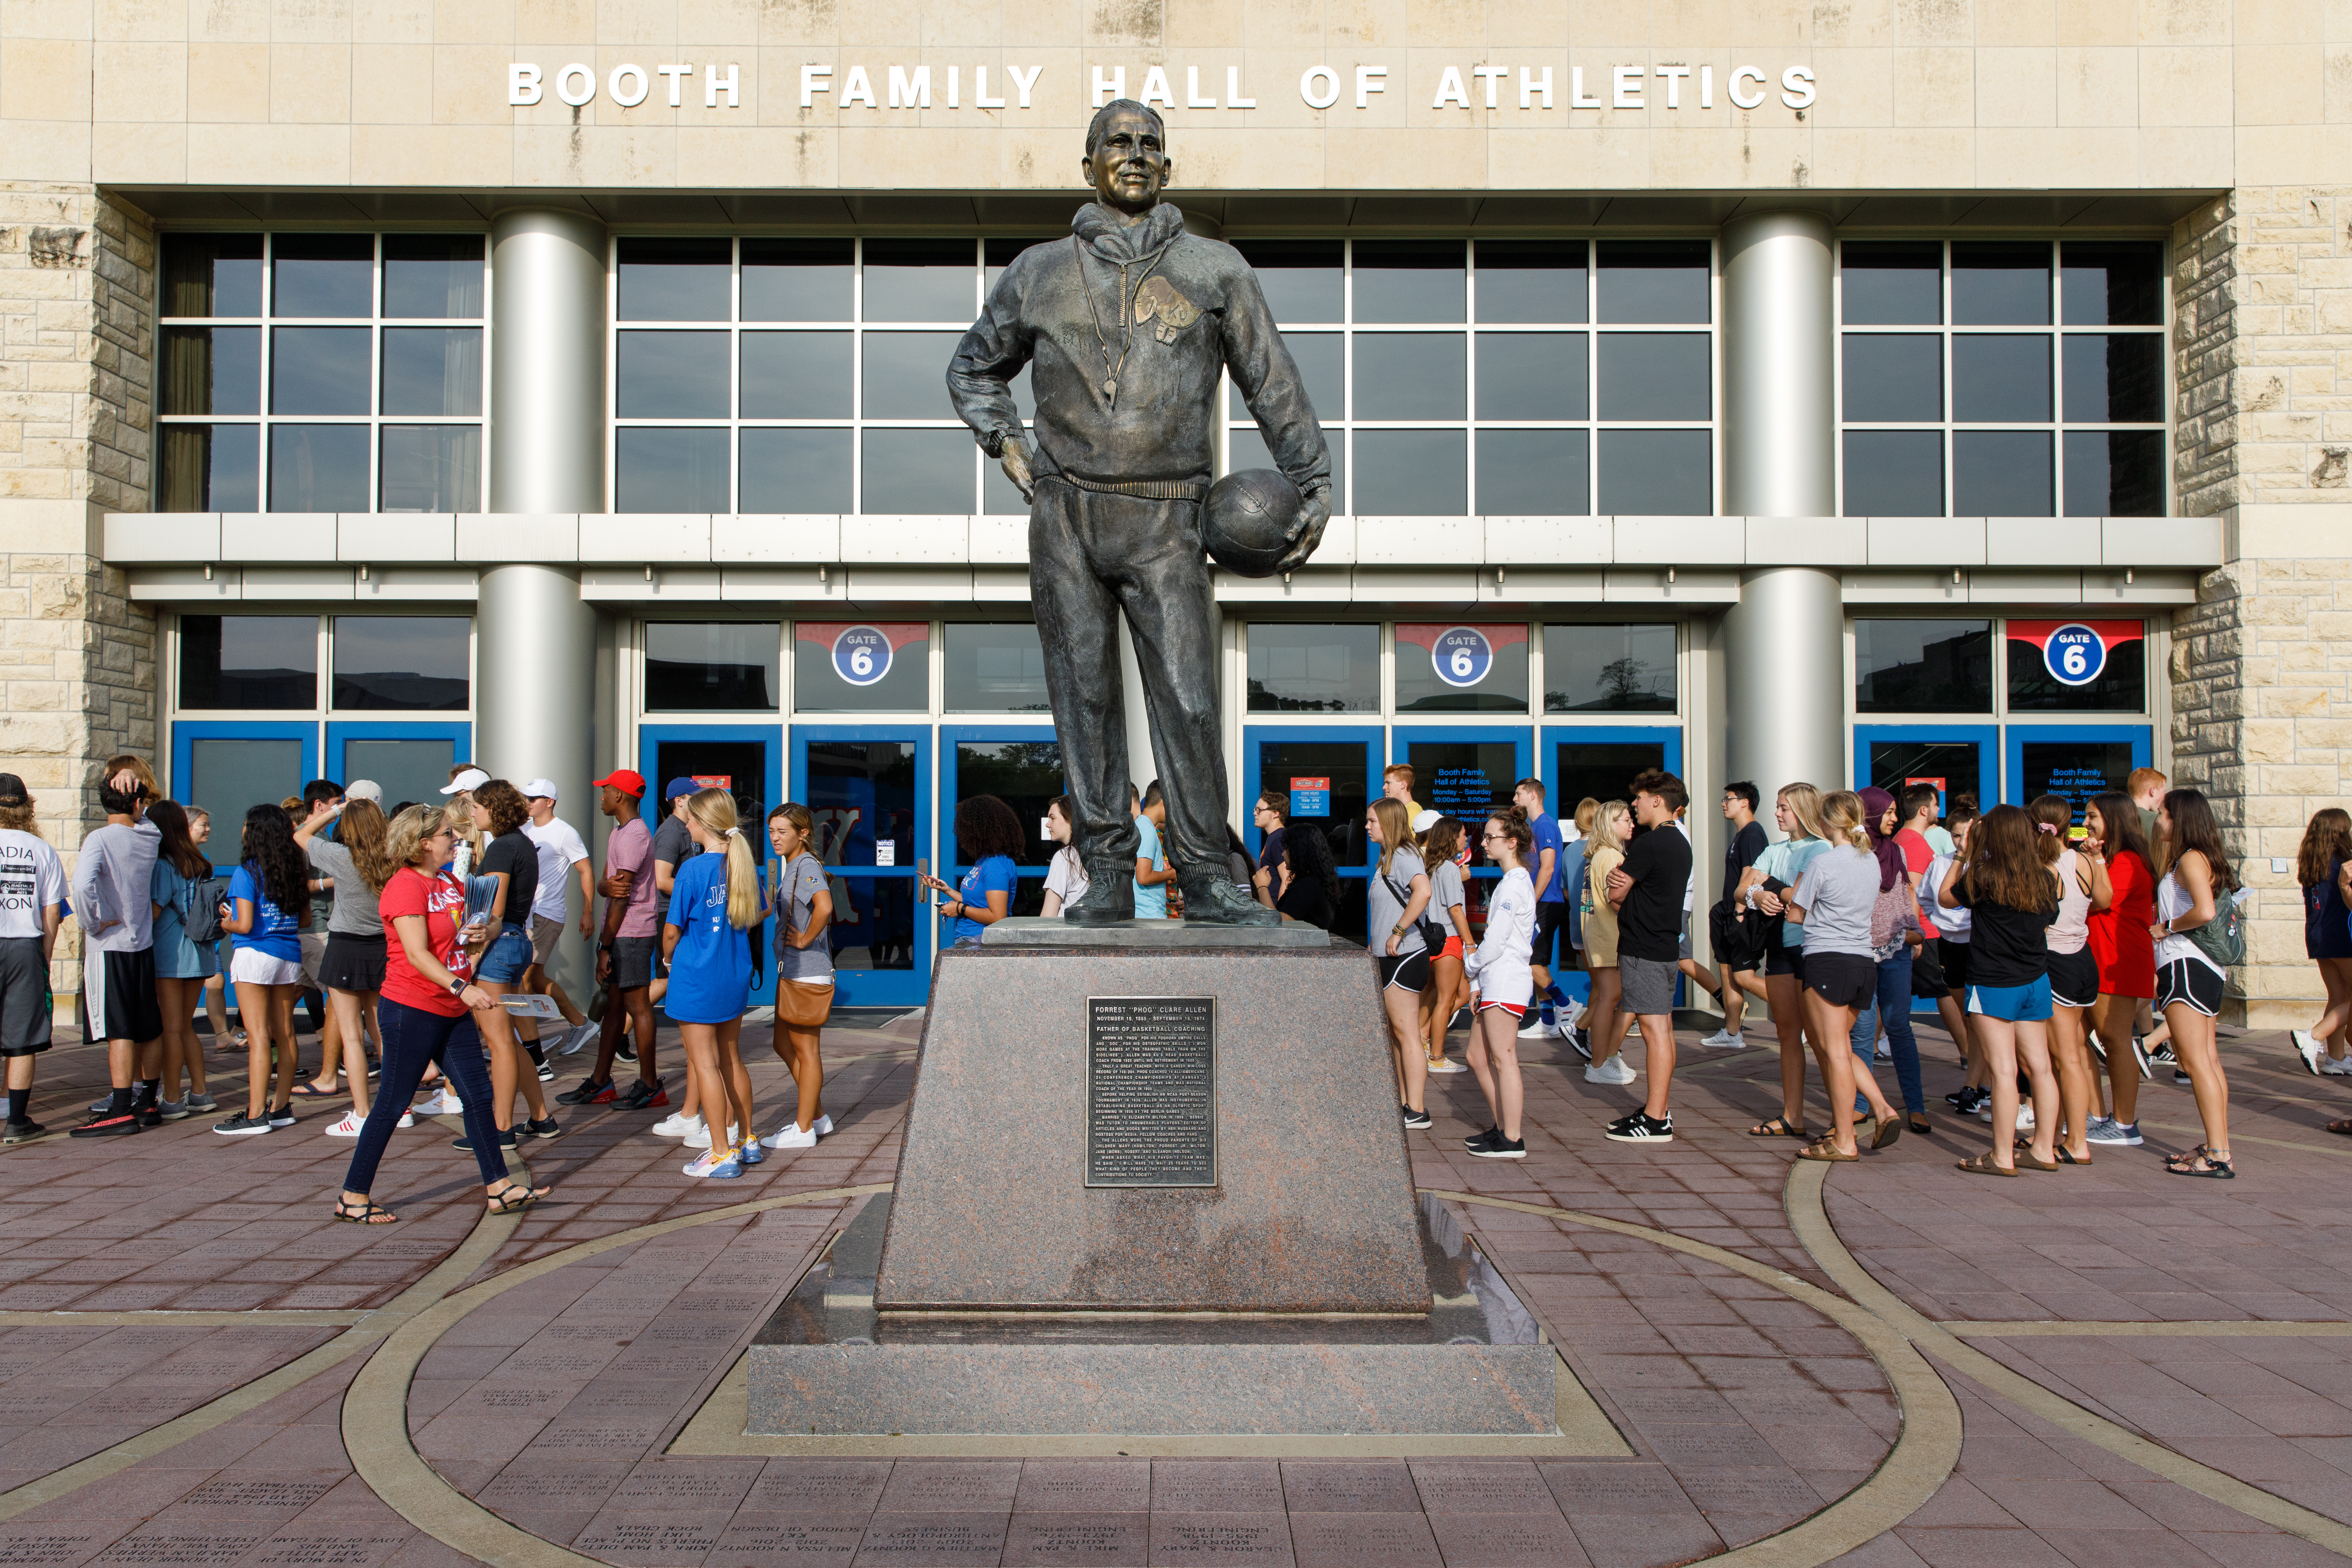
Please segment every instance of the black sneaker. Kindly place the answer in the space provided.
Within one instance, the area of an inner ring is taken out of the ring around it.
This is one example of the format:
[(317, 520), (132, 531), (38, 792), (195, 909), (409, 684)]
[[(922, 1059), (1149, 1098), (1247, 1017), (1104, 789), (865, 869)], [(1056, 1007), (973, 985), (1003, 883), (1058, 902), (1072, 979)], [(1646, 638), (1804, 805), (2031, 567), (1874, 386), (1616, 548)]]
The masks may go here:
[(600, 1083), (591, 1078), (585, 1079), (575, 1089), (559, 1093), (556, 1098), (560, 1103), (572, 1105), (613, 1103), (616, 1098), (615, 1089), (610, 1080)]
[(93, 1114), (89, 1121), (69, 1130), (69, 1136), (76, 1138), (99, 1138), (134, 1134), (142, 1130), (140, 1119), (135, 1110), (119, 1112), (100, 1111)]
[(551, 1064), (543, 1060), (537, 1065), (537, 1076), (540, 1081), (544, 1082), (552, 1081), (556, 1075), (555, 1068)]
[(229, 1137), (265, 1134), (271, 1131), (272, 1123), (266, 1115), (257, 1117), (243, 1112), (237, 1112), (215, 1124), (213, 1131)]
[(2158, 1066), (2178, 1066), (2177, 1055), (2171, 1044), (2168, 1042), (2156, 1047), (2147, 1053), (2151, 1063)]
[(1465, 1147), (1474, 1154), (1480, 1153), (1492, 1142), (1500, 1139), (1499, 1129), (1491, 1126), (1486, 1130), (1465, 1138), (1463, 1142)]
[(622, 1063), (634, 1064), (637, 1062), (638, 1057), (629, 1037), (625, 1034), (616, 1047), (615, 1058)]
[(0, 1146), (26, 1142), (43, 1136), (48, 1131), (44, 1124), (27, 1119), (20, 1121), (12, 1120), (0, 1126)]
[(2175, 1086), (2189, 1086), (2193, 1081), (2189, 1074), (2176, 1066), (2172, 1078), (2172, 1081)]
[(1409, 1129), (1427, 1129), (1433, 1123), (1427, 1110), (1414, 1110), (1409, 1107), (1402, 1107), (1403, 1124)]
[(159, 1103), (153, 1099), (142, 1098), (133, 1102), (132, 1112), (138, 1119), (142, 1128), (161, 1126), (164, 1119)]
[(664, 1087), (657, 1083), (648, 1083), (640, 1078), (613, 1101), (616, 1109), (633, 1110), (668, 1107), (669, 1102)]
[(271, 1109), (268, 1113), (268, 1125), (274, 1129), (296, 1125), (297, 1118), (289, 1102), (289, 1106)]
[(1973, 1100), (1974, 1091), (1964, 1085), (1959, 1089), (1948, 1094), (1944, 1097), (1956, 1113), (1965, 1114), (1969, 1112)]
[(1665, 1119), (1652, 1119), (1643, 1112), (1638, 1111), (1610, 1125), (1604, 1135), (1612, 1141), (1633, 1142), (1673, 1142), (1675, 1135), (1670, 1113)]
[[(515, 1148), (517, 1142), (517, 1134), (512, 1129), (499, 1131), (498, 1138), (499, 1145), (503, 1149)], [(452, 1141), (453, 1148), (465, 1152), (471, 1152), (473, 1147), (468, 1136), (459, 1136)]]
[(1570, 1026), (1563, 1030), (1563, 1035), (1581, 1059), (1589, 1064), (1591, 1059), (1591, 1044), (1588, 1028)]
[(2143, 1081), (2152, 1080), (2154, 1074), (2153, 1058), (2139, 1037), (2135, 1036), (2132, 1040), (2132, 1054)]
[(560, 1134), (562, 1129), (558, 1121), (551, 1117), (542, 1119), (530, 1119), (520, 1128), (516, 1130), (517, 1136), (541, 1139), (551, 1139)]
[(1501, 1159), (1524, 1159), (1527, 1152), (1524, 1139), (1516, 1141), (1504, 1138), (1497, 1130), (1490, 1135), (1484, 1144), (1470, 1151), (1474, 1157)]

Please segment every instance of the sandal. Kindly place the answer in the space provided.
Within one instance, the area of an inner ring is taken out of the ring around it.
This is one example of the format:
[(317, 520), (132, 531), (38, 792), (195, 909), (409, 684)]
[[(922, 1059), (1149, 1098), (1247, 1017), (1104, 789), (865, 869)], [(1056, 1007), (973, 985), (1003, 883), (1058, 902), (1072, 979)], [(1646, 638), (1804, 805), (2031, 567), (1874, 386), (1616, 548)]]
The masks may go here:
[(294, 1098), (322, 1099), (340, 1099), (344, 1097), (341, 1091), (320, 1089), (312, 1080), (302, 1080), (296, 1085), (291, 1093)]
[(1872, 1141), (1871, 1146), (1874, 1152), (1883, 1150), (1898, 1141), (1904, 1129), (1902, 1122), (1890, 1116), (1878, 1121)]
[(2196, 1151), (2167, 1159), (2166, 1167), (2170, 1173), (2217, 1179), (2234, 1179), (2235, 1173), (2231, 1160), (2225, 1156), (2215, 1155), (2201, 1144)]
[(2341, 1119), (2326, 1123), (2325, 1131), (2330, 1133), (2344, 1135), (2352, 1135), (2352, 1119)]
[[(1810, 1138), (1809, 1131), (1803, 1124), (1792, 1124), (1783, 1116), (1776, 1116), (1748, 1130), (1748, 1135), (1752, 1137), (1790, 1137), (1802, 1139)], [(2352, 1123), (2347, 1123), (2347, 1131), (2352, 1131)]]
[(2083, 1166), (2089, 1166), (2094, 1162), (2087, 1149), (2084, 1156), (2075, 1156), (2062, 1144), (2056, 1147), (2054, 1152), (2057, 1162), (2063, 1164)]
[(534, 1189), (511, 1182), (508, 1186), (486, 1194), (486, 1211), (493, 1216), (520, 1213), (551, 1193), (551, 1188)]
[(1839, 1152), (1832, 1142), (1825, 1138), (1801, 1149), (1796, 1158), (1826, 1163), (1853, 1163), (1860, 1160), (1859, 1151), (1851, 1153)]
[(339, 1198), (334, 1207), (334, 1217), (343, 1222), (373, 1226), (393, 1223), (398, 1216), (367, 1198), (355, 1205), (350, 1200)]
[(2061, 1169), (2057, 1160), (2042, 1161), (2032, 1153), (2031, 1145), (2020, 1145), (2013, 1152), (2013, 1161), (2018, 1167), (2040, 1172), (2053, 1173)]
[(1996, 1163), (1989, 1152), (1959, 1162), (1957, 1168), (1963, 1173), (2012, 1178), (2019, 1176), (2020, 1173), (2014, 1166), (2004, 1167)]

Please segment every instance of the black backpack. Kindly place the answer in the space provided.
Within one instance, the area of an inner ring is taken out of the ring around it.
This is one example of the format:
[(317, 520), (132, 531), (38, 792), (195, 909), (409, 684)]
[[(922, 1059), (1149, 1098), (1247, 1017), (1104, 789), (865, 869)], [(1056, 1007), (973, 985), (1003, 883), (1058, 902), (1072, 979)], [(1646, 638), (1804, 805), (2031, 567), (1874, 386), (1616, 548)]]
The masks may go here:
[(186, 887), (187, 906), (182, 910), (184, 928), (187, 940), (199, 949), (217, 943), (225, 934), (219, 911), (221, 903), (227, 899), (231, 879), (215, 874), (208, 862), (205, 875), (190, 880)]

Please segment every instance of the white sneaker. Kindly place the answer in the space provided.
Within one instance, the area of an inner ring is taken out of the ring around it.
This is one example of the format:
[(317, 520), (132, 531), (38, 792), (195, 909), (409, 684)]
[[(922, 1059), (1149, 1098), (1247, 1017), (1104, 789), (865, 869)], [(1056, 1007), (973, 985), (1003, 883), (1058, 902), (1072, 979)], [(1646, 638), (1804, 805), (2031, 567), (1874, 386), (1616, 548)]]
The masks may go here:
[(2324, 1076), (2352, 1076), (2352, 1058), (2337, 1058), (2323, 1055), (2319, 1059), (2317, 1071)]
[(1530, 1018), (1517, 1033), (1517, 1037), (1523, 1039), (1556, 1039), (1561, 1037), (1561, 1032), (1557, 1024), (1547, 1024), (1538, 1016)]
[(2032, 1131), (2035, 1127), (2035, 1120), (2032, 1109), (2029, 1104), (2021, 1104), (2016, 1122), (2016, 1131), (2021, 1132)]
[(1588, 1082), (1622, 1086), (1634, 1083), (1637, 1074), (1621, 1053), (1601, 1064), (1586, 1068), (1584, 1076)]
[(356, 1138), (361, 1131), (362, 1121), (355, 1111), (347, 1111), (341, 1119), (324, 1130), (324, 1135), (338, 1138)]
[[(690, 1148), (706, 1149), (711, 1147), (710, 1134), (707, 1124), (698, 1118), (695, 1126), (685, 1133), (683, 1140), (684, 1146)], [(740, 1143), (739, 1131), (733, 1124), (730, 1124), (727, 1136), (728, 1144), (730, 1148)]]
[(1714, 1033), (1702, 1038), (1698, 1043), (1704, 1047), (1728, 1049), (1745, 1048), (1747, 1043), (1742, 1033), (1719, 1029)]
[(446, 1087), (442, 1087), (424, 1101), (412, 1108), (412, 1113), (429, 1116), (450, 1115), (462, 1115), (462, 1102), (455, 1093)]
[(411, 1129), (415, 1125), (414, 1113), (410, 1111), (404, 1111), (395, 1124), (397, 1129)]
[(2308, 1031), (2294, 1030), (2291, 1034), (2291, 1040), (2294, 1047), (2301, 1058), (2306, 1072), (2315, 1076), (2321, 1071), (2318, 1064), (2325, 1053), (2322, 1044)]
[(787, 1122), (777, 1131), (760, 1140), (761, 1147), (772, 1150), (807, 1148), (815, 1146), (819, 1137), (818, 1128), (815, 1123), (803, 1132), (795, 1122)]
[[(665, 1137), (680, 1138), (705, 1126), (700, 1115), (690, 1116), (679, 1110), (658, 1122), (651, 1130), (653, 1134)], [(696, 1146), (708, 1147), (707, 1131), (702, 1143)]]
[(1450, 1058), (1441, 1058), (1427, 1061), (1427, 1070), (1432, 1073), (1448, 1074), (1463, 1072), (1468, 1070), (1464, 1064)]
[(1886, 1036), (1880, 1035), (1875, 1044), (1874, 1055), (1876, 1061), (1885, 1062), (1893, 1060), (1891, 1045)]
[(601, 1034), (602, 1026), (593, 1022), (584, 1023), (569, 1030), (562, 1037), (557, 1048), (557, 1053), (568, 1057), (575, 1054)]

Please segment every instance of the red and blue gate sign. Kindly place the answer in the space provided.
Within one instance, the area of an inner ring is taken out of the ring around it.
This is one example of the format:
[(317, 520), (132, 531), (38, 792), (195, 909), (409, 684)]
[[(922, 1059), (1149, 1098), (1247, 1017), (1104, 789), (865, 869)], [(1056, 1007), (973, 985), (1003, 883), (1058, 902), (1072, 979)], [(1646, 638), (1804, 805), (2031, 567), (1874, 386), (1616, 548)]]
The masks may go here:
[(2140, 621), (2024, 621), (2013, 619), (2007, 624), (2008, 638), (2030, 644), (2041, 652), (2047, 674), (2064, 687), (2083, 687), (2094, 683), (2105, 671), (2111, 652), (2122, 644), (2144, 641), (2146, 626)]
[(929, 623), (823, 623), (797, 622), (794, 634), (799, 643), (814, 643), (825, 649), (833, 672), (846, 683), (860, 687), (877, 684), (889, 673), (896, 650), (910, 643), (924, 640), (929, 636)]
[(1492, 672), (1496, 650), (1527, 641), (1526, 625), (1399, 625), (1395, 631), (1401, 657), (1406, 647), (1426, 648), (1434, 675), (1445, 685), (1459, 689), (1476, 688)]

